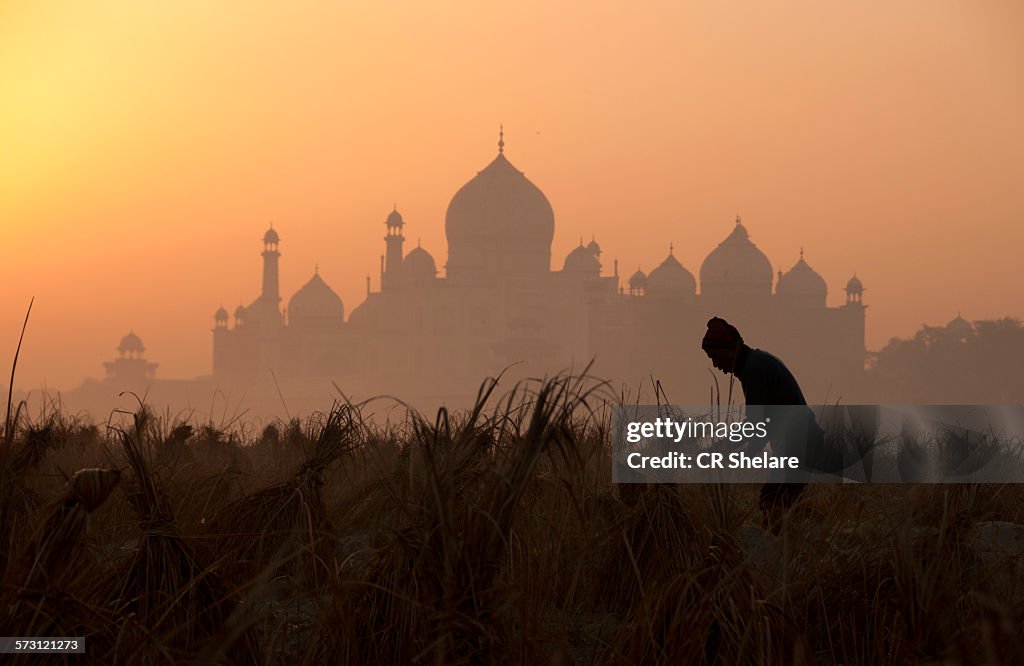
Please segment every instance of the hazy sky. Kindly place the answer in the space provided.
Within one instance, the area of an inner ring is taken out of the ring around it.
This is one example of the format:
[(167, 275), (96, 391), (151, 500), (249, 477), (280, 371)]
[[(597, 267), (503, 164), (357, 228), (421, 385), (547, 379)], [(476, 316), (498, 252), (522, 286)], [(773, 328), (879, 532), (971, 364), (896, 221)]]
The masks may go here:
[(1017, 0), (856, 2), (594, 2), (179, 2), (1, 0), (0, 13), (0, 369), (8, 368), (29, 297), (37, 297), (19, 369), (19, 387), (70, 387), (97, 375), (129, 328), (142, 336), (161, 377), (189, 377), (210, 372), (212, 314), (259, 295), (261, 236), (271, 220), (282, 236), (282, 291), (286, 299), (311, 276), (315, 264), (351, 310), (364, 298), (367, 273), (377, 288), (385, 218), (395, 201), (407, 222), (406, 235), (445, 262), (444, 213), (454, 192), (495, 156), (498, 124), (505, 125), (506, 156), (548, 195), (555, 212), (554, 268), (583, 235), (601, 242), (606, 273), (617, 256), (623, 274), (656, 266), (674, 241), (677, 256), (695, 276), (705, 255), (730, 232), (736, 212), (775, 267), (790, 268), (804, 245), (808, 262), (826, 278), (832, 305), (855, 270), (865, 284), (870, 348), (962, 313), (968, 319), (1024, 315), (1020, 294), (1024, 269), (1024, 4)]

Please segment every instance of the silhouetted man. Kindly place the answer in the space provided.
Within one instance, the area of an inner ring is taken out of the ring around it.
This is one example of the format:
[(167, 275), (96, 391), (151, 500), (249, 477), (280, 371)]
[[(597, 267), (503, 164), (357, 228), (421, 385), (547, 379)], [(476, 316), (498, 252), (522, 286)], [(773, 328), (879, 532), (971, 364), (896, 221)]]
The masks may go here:
[[(795, 378), (781, 360), (767, 352), (747, 346), (738, 330), (722, 318), (714, 317), (708, 323), (702, 346), (716, 369), (733, 374), (739, 381), (743, 390), (748, 421), (762, 421), (770, 419), (765, 439), (749, 439), (743, 447), (748, 453), (756, 453), (770, 441), (773, 453), (782, 456), (796, 456), (801, 460), (800, 470), (808, 470), (809, 454), (822, 453), (824, 446), (823, 433), (810, 409)], [(787, 482), (784, 471), (770, 474), (760, 493), (760, 504), (766, 524), (775, 525), (780, 515), (795, 502), (806, 484), (802, 482)], [(801, 472), (798, 478), (805, 478), (805, 473)], [(784, 408), (778, 406), (804, 406)]]

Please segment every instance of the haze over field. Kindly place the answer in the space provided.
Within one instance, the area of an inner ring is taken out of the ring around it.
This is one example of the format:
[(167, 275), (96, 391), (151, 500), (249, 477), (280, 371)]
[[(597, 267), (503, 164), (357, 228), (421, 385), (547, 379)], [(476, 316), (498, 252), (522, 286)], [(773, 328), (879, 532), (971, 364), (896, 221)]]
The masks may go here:
[(546, 193), (555, 211), (554, 268), (582, 236), (599, 239), (606, 276), (617, 256), (622, 275), (657, 265), (673, 241), (676, 256), (693, 273), (741, 214), (754, 242), (784, 271), (797, 261), (800, 251), (829, 284), (829, 305), (841, 303), (841, 289), (854, 271), (865, 281), (869, 349), (914, 332), (922, 322), (942, 324), (961, 311), (968, 320), (1021, 315), (1024, 155), (1024, 6), (1014, 0), (961, 3), (904, 2), (871, 8), (840, 2), (753, 5), (737, 2), (657, 3), (640, 10), (615, 3), (521, 2), (497, 8), (467, 3), (140, 3), (116, 1), (84, 5), (14, 0), (0, 6), (0, 275), (0, 353), (12, 352), (29, 297), (36, 297), (17, 385), (69, 387), (98, 374), (122, 335), (132, 328), (143, 337), (161, 377), (188, 377), (210, 372), (212, 313), (250, 301), (260, 292), (260, 238), (271, 220), (281, 235), (281, 292), (286, 298), (308, 279), (315, 264), (351, 310), (363, 300), (368, 273), (377, 289), (385, 218), (395, 203), (402, 212), (410, 244), (420, 240), (444, 266), (444, 212), (455, 191), (495, 157), (498, 123), (505, 124), (505, 155)]

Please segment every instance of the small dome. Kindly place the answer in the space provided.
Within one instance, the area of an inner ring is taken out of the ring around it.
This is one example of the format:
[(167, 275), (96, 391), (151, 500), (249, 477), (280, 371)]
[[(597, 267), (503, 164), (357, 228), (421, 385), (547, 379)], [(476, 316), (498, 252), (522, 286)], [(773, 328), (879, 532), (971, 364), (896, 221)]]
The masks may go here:
[(370, 295), (351, 311), (348, 318), (348, 325), (366, 332), (379, 331), (382, 324), (382, 319), (386, 317), (387, 313), (386, 303), (382, 305), (379, 292)]
[(663, 262), (651, 272), (647, 279), (647, 295), (654, 296), (693, 296), (696, 291), (696, 282), (693, 276), (674, 256), (671, 251)]
[(861, 294), (864, 290), (863, 284), (855, 274), (848, 282), (845, 288), (845, 291), (850, 294)]
[(595, 253), (581, 243), (566, 256), (563, 268), (563, 272), (570, 273), (595, 274), (599, 274), (601, 267)]
[(244, 319), (246, 312), (244, 306), (240, 305), (236, 309), (234, 313), (235, 318), (239, 320)]
[(593, 253), (597, 257), (599, 257), (601, 253), (601, 249), (599, 244), (593, 239), (586, 247), (589, 251)]
[(805, 262), (802, 252), (798, 262), (788, 271), (780, 277), (776, 289), (776, 293), (783, 296), (804, 297), (812, 297), (824, 299), (827, 295), (827, 285), (824, 279)]
[(407, 277), (414, 282), (419, 282), (435, 279), (437, 272), (435, 261), (429, 252), (420, 247), (416, 247), (407, 254), (403, 261), (403, 269)]
[(368, 314), (367, 301), (365, 301), (355, 307), (351, 312), (349, 316), (349, 325), (355, 325), (364, 323), (368, 319), (367, 312)]
[(400, 213), (399, 214), (396, 207), (388, 216), (386, 220), (386, 225), (389, 227), (401, 227), (404, 225), (404, 221)]
[(341, 299), (324, 281), (316, 271), (311, 279), (293, 295), (288, 304), (288, 316), (290, 325), (301, 326), (340, 326), (344, 320), (344, 307)]
[(748, 233), (737, 216), (735, 227), (728, 237), (707, 256), (700, 269), (701, 290), (704, 295), (756, 294), (770, 295), (773, 277), (771, 265), (767, 257), (750, 241)]
[(946, 326), (947, 331), (961, 337), (966, 337), (974, 333), (974, 328), (971, 323), (966, 320), (958, 313), (957, 317), (948, 322)]
[(117, 348), (118, 352), (136, 352), (140, 353), (146, 351), (140, 338), (132, 332), (130, 332), (122, 338)]
[(645, 288), (647, 284), (648, 280), (647, 276), (639, 269), (629, 278), (629, 286), (634, 289), (639, 288)]
[(216, 312), (214, 316), (215, 320), (220, 321), (226, 321), (229, 315), (226, 309), (221, 306)]
[(264, 242), (269, 244), (274, 243), (279, 243), (279, 235), (271, 226), (265, 234), (263, 238)]

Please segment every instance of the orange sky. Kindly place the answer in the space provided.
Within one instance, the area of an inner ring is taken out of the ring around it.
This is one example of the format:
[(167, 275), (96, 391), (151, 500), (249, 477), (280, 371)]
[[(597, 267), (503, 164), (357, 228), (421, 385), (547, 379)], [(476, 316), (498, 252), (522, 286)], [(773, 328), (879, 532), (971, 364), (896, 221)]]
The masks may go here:
[(102, 371), (121, 335), (133, 328), (144, 340), (161, 377), (189, 377), (210, 372), (212, 313), (222, 304), (230, 310), (259, 294), (261, 236), (271, 219), (282, 236), (282, 290), (286, 299), (311, 276), (315, 262), (350, 310), (363, 299), (367, 272), (377, 280), (385, 217), (396, 201), (413, 245), (417, 238), (444, 264), (444, 210), (455, 191), (495, 156), (498, 123), (505, 123), (506, 154), (549, 198), (555, 211), (554, 268), (582, 235), (602, 243), (606, 270), (617, 255), (623, 274), (658, 264), (673, 241), (677, 257), (696, 275), (703, 257), (729, 232), (736, 212), (773, 264), (788, 270), (804, 245), (807, 260), (829, 282), (829, 303), (838, 304), (846, 280), (855, 270), (867, 286), (869, 347), (963, 313), (969, 319), (1024, 315), (1020, 292), (1024, 276), (1024, 5), (1016, 0), (868, 3), (822, 1), (642, 3), (642, 9), (619, 2), (178, 2), (5, 0), (0, 3), (0, 317), (0, 368), (8, 367), (28, 300), (36, 297), (16, 385), (69, 388)]

